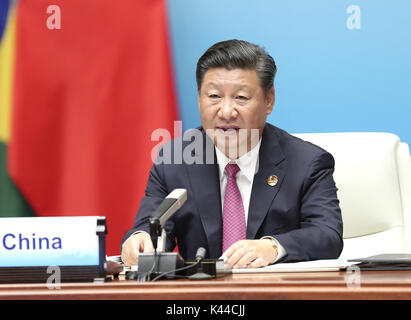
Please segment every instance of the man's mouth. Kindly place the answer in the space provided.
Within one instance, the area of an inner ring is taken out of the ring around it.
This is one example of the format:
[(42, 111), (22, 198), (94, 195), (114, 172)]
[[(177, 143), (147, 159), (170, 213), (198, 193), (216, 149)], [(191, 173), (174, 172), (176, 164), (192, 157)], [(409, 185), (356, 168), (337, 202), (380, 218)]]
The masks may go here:
[(227, 135), (236, 134), (238, 132), (239, 128), (238, 126), (218, 126), (217, 129), (218, 132)]

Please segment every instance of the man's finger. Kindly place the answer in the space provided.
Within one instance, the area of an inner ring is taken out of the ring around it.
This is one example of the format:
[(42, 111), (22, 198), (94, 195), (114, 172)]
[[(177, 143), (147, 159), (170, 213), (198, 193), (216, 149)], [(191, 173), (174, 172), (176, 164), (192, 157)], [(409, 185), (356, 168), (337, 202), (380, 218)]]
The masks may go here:
[(227, 257), (228, 260), (238, 249), (239, 248), (243, 246), (244, 242), (243, 240), (240, 240), (231, 245), (223, 254), (223, 256)]
[(248, 265), (247, 268), (258, 268), (266, 266), (268, 264), (264, 264), (264, 262), (262, 258), (257, 258)]
[(237, 248), (228, 259), (226, 263), (229, 267), (232, 267), (237, 264), (240, 260), (247, 252), (244, 246), (237, 246)]
[(123, 244), (121, 257), (126, 266), (136, 265), (138, 262), (138, 256), (139, 252), (143, 251), (145, 246), (144, 240), (146, 236), (142, 233), (138, 233), (129, 237)]
[(124, 247), (122, 253), (121, 258), (123, 262), (126, 266), (129, 266), (134, 265), (138, 263), (138, 252), (137, 250), (137, 254), (135, 250), (130, 250), (130, 248), (128, 247)]
[(143, 245), (144, 246), (143, 251), (145, 253), (149, 253), (154, 252), (154, 248), (153, 244), (151, 240), (151, 238), (144, 238)]
[(245, 253), (234, 266), (233, 268), (242, 268), (246, 267), (258, 257), (254, 251), (247, 251), (249, 252), (245, 252)]

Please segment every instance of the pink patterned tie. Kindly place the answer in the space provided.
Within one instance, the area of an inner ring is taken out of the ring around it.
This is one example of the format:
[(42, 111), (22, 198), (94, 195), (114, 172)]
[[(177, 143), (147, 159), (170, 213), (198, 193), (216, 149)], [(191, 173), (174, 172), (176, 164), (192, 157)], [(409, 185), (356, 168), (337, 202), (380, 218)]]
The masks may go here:
[(237, 164), (232, 164), (228, 163), (225, 169), (228, 176), (224, 200), (223, 213), (223, 253), (234, 243), (239, 240), (246, 239), (246, 227), (245, 214), (241, 195), (236, 182), (236, 174), (240, 169)]

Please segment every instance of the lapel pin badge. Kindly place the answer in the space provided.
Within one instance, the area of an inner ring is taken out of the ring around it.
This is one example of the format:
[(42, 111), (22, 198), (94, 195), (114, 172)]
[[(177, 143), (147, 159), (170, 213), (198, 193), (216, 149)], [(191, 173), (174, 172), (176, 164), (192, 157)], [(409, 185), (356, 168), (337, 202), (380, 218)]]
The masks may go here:
[(275, 186), (278, 182), (278, 177), (275, 175), (270, 175), (267, 179), (267, 184), (271, 186)]

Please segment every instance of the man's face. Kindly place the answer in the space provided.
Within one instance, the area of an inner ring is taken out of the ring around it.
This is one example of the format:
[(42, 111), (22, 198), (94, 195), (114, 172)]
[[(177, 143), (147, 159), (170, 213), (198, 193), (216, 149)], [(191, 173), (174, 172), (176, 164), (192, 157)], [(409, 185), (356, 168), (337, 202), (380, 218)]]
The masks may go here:
[[(228, 70), (224, 68), (214, 68), (208, 70), (205, 74), (198, 98), (202, 124), (207, 133), (213, 140), (217, 147), (222, 151), (230, 158), (237, 158), (249, 151), (257, 144), (263, 130), (266, 121), (267, 115), (271, 113), (274, 103), (274, 87), (265, 95), (260, 85), (256, 70), (238, 69)], [(257, 133), (257, 139), (254, 138)]]

